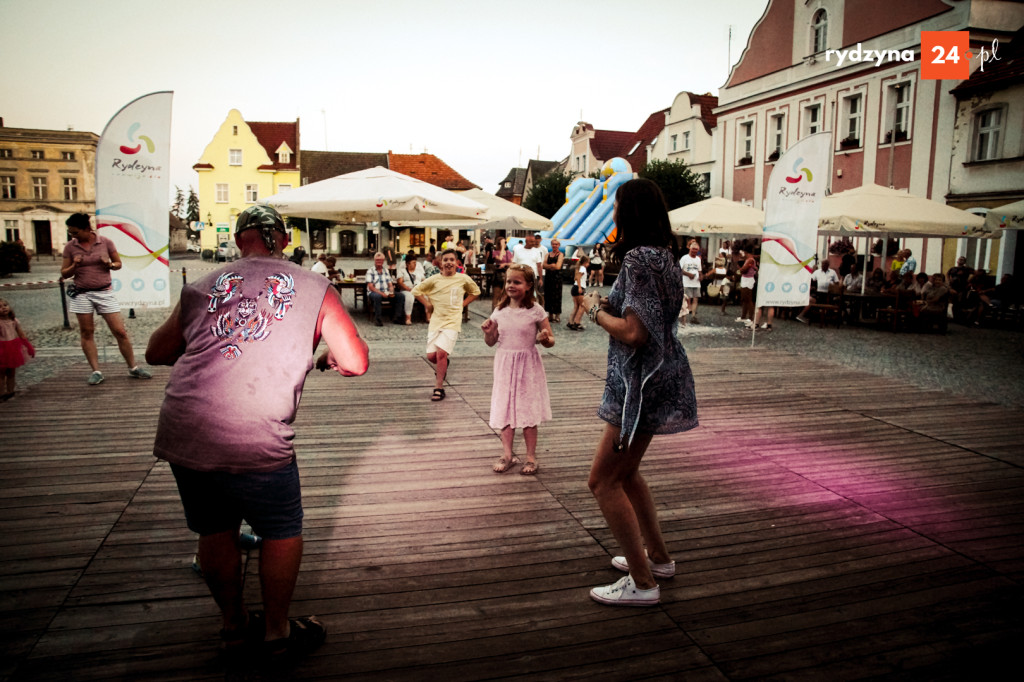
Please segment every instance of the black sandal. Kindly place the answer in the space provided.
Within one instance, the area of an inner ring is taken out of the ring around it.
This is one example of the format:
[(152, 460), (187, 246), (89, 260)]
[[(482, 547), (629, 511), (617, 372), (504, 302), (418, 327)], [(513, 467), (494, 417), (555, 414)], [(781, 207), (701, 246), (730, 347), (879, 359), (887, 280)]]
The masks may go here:
[(266, 641), (263, 645), (263, 651), (267, 661), (273, 665), (292, 665), (321, 646), (326, 638), (326, 630), (322, 623), (313, 616), (289, 619), (290, 629), (289, 637)]
[(432, 394), (431, 401), (439, 401), (443, 400), (446, 396), (445, 389), (441, 388), (435, 388)]
[(247, 624), (243, 627), (233, 630), (221, 629), (220, 634), (222, 646), (222, 652), (225, 657), (233, 659), (248, 655), (257, 644), (262, 642), (265, 635), (265, 619), (263, 610), (249, 612)]

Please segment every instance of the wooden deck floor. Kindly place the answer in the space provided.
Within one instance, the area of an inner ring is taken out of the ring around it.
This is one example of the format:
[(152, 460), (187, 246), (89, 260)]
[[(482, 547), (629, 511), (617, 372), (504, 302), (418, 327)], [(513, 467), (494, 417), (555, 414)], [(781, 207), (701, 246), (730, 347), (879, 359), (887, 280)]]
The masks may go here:
[[(541, 475), (532, 478), (489, 471), (501, 445), (487, 423), (491, 358), (456, 357), (447, 401), (428, 402), (433, 372), (423, 360), (380, 361), (361, 379), (312, 374), (296, 426), (306, 511), (306, 551), (292, 613), (316, 613), (329, 628), (328, 642), (296, 671), (296, 678), (381, 680), (630, 679), (999, 679), (1021, 644), (1024, 561), (1024, 414), (778, 353), (739, 349), (693, 352), (702, 427), (689, 433), (655, 438), (644, 465), (678, 569), (677, 577), (662, 582), (663, 605), (652, 609), (609, 608), (591, 602), (586, 590), (621, 577), (608, 563), (618, 550), (585, 484), (601, 424), (593, 415), (603, 384), (604, 357), (545, 355), (555, 418), (540, 431)], [(112, 366), (103, 387), (86, 387), (84, 367), (47, 381), (0, 409), (0, 675), (9, 679), (220, 679), (226, 676), (216, 657), (218, 614), (203, 584), (188, 567), (196, 541), (185, 527), (171, 472), (150, 453), (166, 368), (151, 382), (131, 381)], [(255, 551), (248, 559), (246, 588), (251, 604), (259, 600)]]

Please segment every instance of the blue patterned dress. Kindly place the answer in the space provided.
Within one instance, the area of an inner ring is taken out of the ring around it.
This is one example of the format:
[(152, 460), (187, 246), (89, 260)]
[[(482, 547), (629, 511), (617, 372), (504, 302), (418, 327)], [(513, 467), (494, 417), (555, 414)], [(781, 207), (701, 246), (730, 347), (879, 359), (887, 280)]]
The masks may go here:
[(681, 270), (671, 252), (666, 248), (638, 247), (628, 252), (608, 298), (611, 313), (622, 318), (630, 308), (648, 330), (649, 340), (640, 348), (632, 348), (612, 337), (609, 344), (606, 385), (597, 416), (622, 430), (620, 438), (623, 444), (631, 443), (636, 433), (661, 434), (682, 432), (698, 426), (694, 381), (686, 354), (677, 337), (677, 320), (684, 296)]

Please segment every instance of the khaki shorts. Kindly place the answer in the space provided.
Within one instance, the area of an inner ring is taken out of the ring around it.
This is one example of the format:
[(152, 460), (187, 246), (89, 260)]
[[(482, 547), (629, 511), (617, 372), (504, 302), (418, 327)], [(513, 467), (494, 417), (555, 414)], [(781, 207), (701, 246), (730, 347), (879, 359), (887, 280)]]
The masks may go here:
[(452, 354), (458, 337), (458, 332), (451, 329), (440, 329), (429, 334), (428, 337), (426, 350), (427, 354), (436, 352), (438, 349), (443, 350), (450, 355)]

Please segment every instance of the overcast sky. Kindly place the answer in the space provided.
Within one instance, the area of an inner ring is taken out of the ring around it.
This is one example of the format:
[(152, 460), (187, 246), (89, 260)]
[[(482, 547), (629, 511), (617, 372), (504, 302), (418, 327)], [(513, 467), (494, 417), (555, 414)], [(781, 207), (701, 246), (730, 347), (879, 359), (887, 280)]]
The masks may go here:
[(501, 0), (276, 0), (0, 0), (0, 19), (4, 28), (0, 48), (0, 115), (7, 127), (84, 130), (98, 133), (124, 104), (148, 92), (174, 90), (171, 186), (197, 185), (193, 166), (232, 107), (250, 121), (301, 121), (301, 148), (315, 150), (435, 154), (486, 191), (495, 192), (510, 168), (536, 158), (560, 160), (569, 153), (571, 128), (581, 117), (599, 129), (636, 131), (650, 113), (669, 107), (680, 90), (717, 93), (729, 73), (729, 29), (732, 25), (732, 61), (736, 62), (768, 0)]

